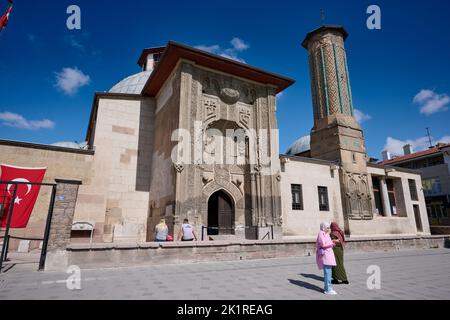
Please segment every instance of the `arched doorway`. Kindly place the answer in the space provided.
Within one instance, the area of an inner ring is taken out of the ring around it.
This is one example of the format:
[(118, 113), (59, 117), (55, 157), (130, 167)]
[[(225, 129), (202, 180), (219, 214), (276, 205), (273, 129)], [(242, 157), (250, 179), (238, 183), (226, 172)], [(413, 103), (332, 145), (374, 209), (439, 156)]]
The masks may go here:
[(212, 195), (209, 199), (208, 204), (208, 235), (233, 235), (234, 233), (235, 215), (233, 201), (230, 196), (223, 191), (218, 191)]

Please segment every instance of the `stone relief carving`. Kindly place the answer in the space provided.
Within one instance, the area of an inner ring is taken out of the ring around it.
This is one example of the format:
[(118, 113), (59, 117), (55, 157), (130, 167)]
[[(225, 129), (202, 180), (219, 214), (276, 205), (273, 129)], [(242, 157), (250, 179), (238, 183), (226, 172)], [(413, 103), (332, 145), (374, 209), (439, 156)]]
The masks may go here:
[(204, 100), (205, 114), (205, 121), (207, 121), (216, 118), (217, 113), (218, 109), (218, 103), (216, 100), (207, 98)]
[(233, 105), (236, 104), (240, 97), (240, 92), (237, 90), (230, 88), (222, 88), (219, 95), (222, 101), (229, 105)]
[(203, 172), (202, 176), (202, 180), (204, 185), (205, 186), (212, 181), (213, 181), (214, 177), (214, 174), (211, 172)]
[(278, 227), (281, 227), (283, 224), (283, 220), (282, 216), (278, 216), (280, 217), (277, 217), (275, 222)]
[(241, 87), (241, 91), (242, 101), (245, 103), (250, 104), (254, 104), (254, 103), (256, 100), (256, 92), (255, 88), (251, 87), (247, 85), (242, 85)]
[(256, 89), (254, 86), (234, 78), (223, 76), (215, 75), (209, 74), (204, 75), (202, 83), (203, 89), (203, 93), (216, 96), (220, 98), (225, 104), (229, 105), (233, 105), (240, 101), (247, 104), (253, 105), (256, 99)]
[(251, 111), (248, 108), (242, 107), (239, 110), (239, 121), (241, 125), (248, 129), (250, 126), (251, 115)]
[(222, 181), (230, 181), (230, 173), (228, 169), (219, 165), (215, 165), (214, 168), (215, 180), (219, 182)]
[(232, 179), (232, 183), (240, 190), (243, 195), (244, 193), (244, 187), (243, 183), (244, 185), (243, 177), (235, 177)]
[(369, 190), (368, 183), (368, 178), (367, 174), (360, 174), (356, 173), (346, 172), (345, 175), (345, 183), (347, 203), (347, 214), (349, 219), (354, 220), (369, 220), (373, 219), (373, 213), (371, 209), (371, 203), (372, 197)]
[(184, 165), (180, 164), (174, 164), (175, 170), (176, 168), (177, 173), (181, 173), (184, 169)]

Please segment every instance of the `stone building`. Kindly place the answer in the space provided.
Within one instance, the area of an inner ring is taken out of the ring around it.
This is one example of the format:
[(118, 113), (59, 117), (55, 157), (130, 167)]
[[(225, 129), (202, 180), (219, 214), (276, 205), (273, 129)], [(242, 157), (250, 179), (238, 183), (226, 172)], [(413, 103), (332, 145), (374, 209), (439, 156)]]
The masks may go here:
[[(312, 100), (314, 124), (311, 134), (309, 150), (295, 150), (296, 142), (289, 151), (289, 155), (281, 157), (283, 172), (283, 204), (285, 220), (285, 235), (298, 235), (313, 236), (321, 219), (337, 221), (344, 227), (347, 234), (354, 236), (409, 234), (429, 234), (429, 225), (426, 218), (423, 192), (419, 192), (421, 184), (420, 172), (411, 170), (371, 164), (366, 151), (363, 131), (355, 119), (346, 53), (344, 43), (348, 35), (342, 26), (323, 26), (308, 34), (302, 44), (309, 54)], [(303, 198), (313, 202), (306, 210)], [(289, 204), (289, 188), (295, 203)], [(309, 194), (304, 198), (302, 193)]]
[[(363, 132), (353, 116), (352, 96), (344, 44), (347, 34), (342, 27), (324, 26), (310, 33), (303, 43), (310, 57), (314, 120), (310, 151), (301, 155), (279, 155), (276, 95), (294, 83), (291, 79), (172, 41), (164, 47), (145, 49), (138, 61), (142, 71), (121, 81), (108, 92), (95, 94), (86, 138), (88, 150), (80, 150), (0, 140), (0, 161), (17, 166), (48, 166), (45, 183), (58, 179), (80, 180), (73, 222), (89, 222), (95, 226), (94, 242), (139, 242), (152, 241), (154, 227), (162, 217), (166, 219), (172, 232), (177, 233), (184, 218), (188, 218), (207, 239), (261, 239), (272, 233), (276, 239), (284, 236), (309, 237), (316, 235), (319, 224), (322, 220), (338, 221), (351, 236), (430, 234), (423, 193), (419, 191), (417, 199), (411, 198), (408, 180), (421, 185), (420, 173), (412, 170), (368, 164)], [(377, 200), (378, 195), (384, 199), (394, 192), (397, 200), (395, 214), (387, 209), (382, 216)], [(38, 231), (44, 222), (42, 212), (35, 212), (28, 229), (14, 231), (26, 236)], [(39, 201), (47, 201), (44, 193)]]

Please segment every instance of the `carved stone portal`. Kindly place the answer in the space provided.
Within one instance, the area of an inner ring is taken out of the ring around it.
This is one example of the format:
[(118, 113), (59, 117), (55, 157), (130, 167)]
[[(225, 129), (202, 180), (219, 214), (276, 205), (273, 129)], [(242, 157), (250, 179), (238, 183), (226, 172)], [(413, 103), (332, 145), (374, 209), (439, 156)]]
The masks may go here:
[(347, 207), (348, 218), (352, 220), (373, 220), (373, 213), (371, 209), (371, 202), (372, 198), (370, 193), (367, 174), (358, 174), (346, 172), (344, 176), (345, 178), (345, 183)]

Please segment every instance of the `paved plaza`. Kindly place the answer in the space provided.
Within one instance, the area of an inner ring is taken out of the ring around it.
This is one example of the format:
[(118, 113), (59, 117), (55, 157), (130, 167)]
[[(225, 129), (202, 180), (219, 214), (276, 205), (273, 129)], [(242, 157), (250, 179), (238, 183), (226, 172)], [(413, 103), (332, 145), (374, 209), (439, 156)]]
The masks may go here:
[[(316, 267), (314, 257), (299, 257), (246, 261), (201, 263), (195, 264), (150, 266), (127, 268), (89, 270), (81, 270), (81, 290), (68, 290), (67, 281), (70, 274), (63, 273), (28, 271), (13, 268), (0, 276), (0, 299), (106, 299), (185, 300), (254, 300), (343, 299), (450, 299), (450, 249), (431, 249), (429, 250), (399, 251), (376, 253), (348, 254), (345, 259), (351, 285), (338, 285), (334, 288), (339, 294), (335, 296), (325, 296), (322, 292), (322, 275)], [(368, 290), (367, 279), (371, 276), (367, 272), (368, 266), (378, 266), (381, 271), (381, 290)]]

